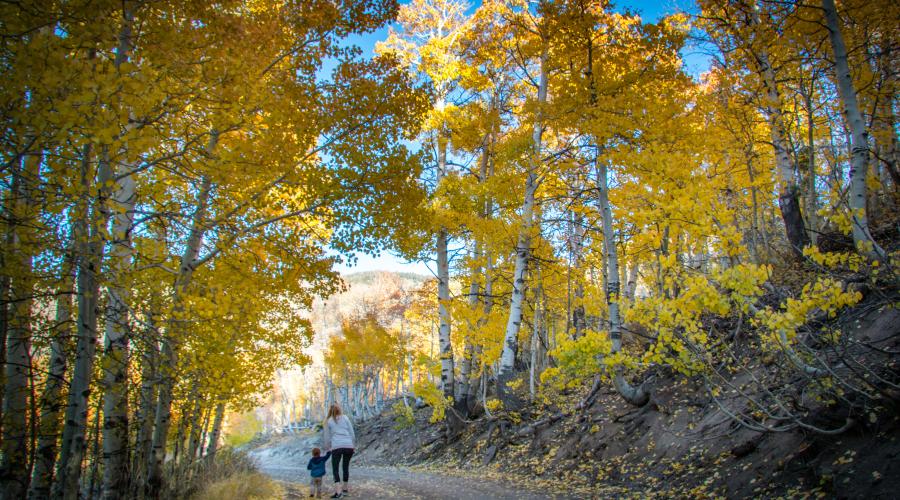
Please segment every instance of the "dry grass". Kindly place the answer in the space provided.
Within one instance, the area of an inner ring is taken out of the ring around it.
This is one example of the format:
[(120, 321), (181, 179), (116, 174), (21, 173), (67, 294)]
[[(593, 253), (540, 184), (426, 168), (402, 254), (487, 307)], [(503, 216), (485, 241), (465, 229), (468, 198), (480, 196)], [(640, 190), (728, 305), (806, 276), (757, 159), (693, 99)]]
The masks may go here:
[(264, 474), (253, 472), (241, 472), (210, 484), (201, 492), (193, 496), (192, 500), (281, 500), (285, 494), (284, 490), (280, 485)]

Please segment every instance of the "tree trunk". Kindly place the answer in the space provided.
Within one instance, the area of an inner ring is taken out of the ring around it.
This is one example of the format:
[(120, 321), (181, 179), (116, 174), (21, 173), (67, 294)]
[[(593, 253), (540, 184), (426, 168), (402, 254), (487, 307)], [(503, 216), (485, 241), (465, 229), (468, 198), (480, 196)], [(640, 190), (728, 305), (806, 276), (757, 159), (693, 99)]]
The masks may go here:
[[(472, 370), (472, 365), (474, 353), (474, 345), (471, 338), (472, 333), (474, 333), (476, 326), (469, 323), (465, 341), (464, 354), (460, 364), (460, 372), (456, 402), (458, 409), (463, 409), (471, 395), (470, 374)], [(474, 269), (469, 289), (468, 300), (470, 309), (474, 310), (479, 305), (479, 292), (480, 288), (477, 277), (480, 272), (480, 265)], [(473, 253), (473, 260), (477, 262), (480, 257), (479, 243), (476, 243)]]
[[(86, 496), (89, 498), (94, 498), (96, 490), (99, 467), (101, 462), (100, 449), (100, 436), (101, 432), (100, 425), (100, 402), (95, 409), (92, 437), (93, 438), (91, 454), (89, 480), (86, 487)], [(72, 498), (77, 498), (77, 489), (76, 491)], [(67, 498), (71, 494), (66, 491)]]
[[(130, 326), (128, 321), (127, 288), (120, 285), (111, 284), (108, 289), (108, 300), (106, 320), (106, 332), (103, 386), (104, 390), (103, 455), (103, 496), (108, 499), (123, 498), (127, 490), (128, 480), (127, 464), (128, 454), (128, 404), (127, 400)], [(110, 272), (114, 278), (113, 283), (121, 283), (132, 261), (131, 236), (134, 220), (135, 186), (131, 174), (124, 174), (118, 182), (118, 189), (113, 198), (117, 206), (112, 231)]]
[(215, 459), (224, 419), (225, 405), (224, 403), (218, 403), (215, 410), (215, 415), (206, 452), (206, 456), (207, 460), (212, 461)]
[[(201, 427), (200, 437), (196, 454), (195, 459), (202, 459), (207, 448), (207, 440), (209, 436), (210, 424), (210, 420), (212, 416), (213, 408), (208, 408), (205, 413)], [(292, 417), (291, 429), (291, 433), (294, 433), (293, 419)]]
[(866, 184), (869, 162), (868, 132), (859, 105), (849, 66), (846, 46), (840, 30), (840, 20), (833, 0), (822, 0), (825, 19), (835, 59), (835, 72), (839, 94), (844, 108), (844, 113), (851, 135), (851, 161), (849, 199), (852, 222), (852, 236), (857, 250), (871, 259), (884, 261), (886, 253), (874, 240), (869, 232), (866, 203), (867, 199), (867, 188)]
[(65, 409), (65, 401), (63, 392), (66, 386), (65, 373), (68, 363), (68, 356), (71, 349), (72, 318), (74, 283), (74, 232), (69, 251), (63, 261), (61, 274), (62, 280), (56, 300), (56, 317), (50, 349), (50, 359), (47, 380), (40, 402), (41, 411), (39, 435), (29, 494), (29, 498), (49, 498), (53, 476), (62, 414)]
[(504, 403), (512, 402), (510, 391), (506, 384), (512, 379), (518, 346), (518, 334), (521, 325), (526, 282), (525, 278), (530, 250), (530, 243), (536, 191), (538, 186), (538, 175), (542, 162), (543, 112), (541, 108), (547, 101), (548, 72), (547, 65), (548, 51), (545, 44), (540, 60), (540, 77), (537, 98), (537, 108), (533, 127), (531, 159), (526, 176), (525, 193), (522, 211), (522, 220), (515, 252), (516, 253), (513, 278), (513, 290), (498, 373), (498, 394)]
[[(785, 226), (787, 239), (796, 258), (801, 258), (803, 248), (808, 245), (809, 241), (800, 209), (799, 196), (799, 189), (794, 171), (794, 166), (790, 157), (780, 95), (778, 90), (775, 72), (771, 65), (768, 52), (764, 45), (756, 48), (755, 56), (759, 65), (759, 71), (763, 81), (766, 93), (766, 108), (770, 129), (770, 136), (773, 144), (777, 169), (779, 173), (779, 206)], [(758, 14), (751, 15), (751, 21), (754, 26), (758, 26)]]
[(541, 317), (542, 289), (542, 285), (540, 267), (537, 267), (537, 284), (535, 291), (534, 313), (530, 346), (530, 351), (529, 392), (532, 402), (536, 396), (537, 376), (540, 374), (538, 364), (539, 360)]
[(629, 302), (633, 302), (635, 298), (636, 288), (640, 265), (636, 261), (629, 270), (628, 279), (626, 283), (624, 293), (625, 297)]
[(574, 338), (580, 338), (584, 333), (586, 325), (586, 320), (584, 304), (584, 275), (583, 264), (584, 216), (579, 212), (573, 212), (571, 254), (572, 252), (572, 266), (575, 274), (574, 293), (574, 301), (571, 321), (574, 328)]
[[(190, 429), (188, 434), (189, 444), (184, 458), (185, 463), (192, 463), (197, 457), (197, 452), (200, 447), (200, 434), (204, 424), (204, 420), (203, 416), (204, 412), (200, 402), (203, 398), (198, 398), (191, 416)], [(288, 421), (285, 425), (289, 425)]]
[(132, 496), (139, 497), (143, 495), (143, 486), (146, 476), (149, 458), (152, 450), (153, 418), (157, 396), (157, 367), (159, 354), (158, 350), (157, 333), (154, 328), (152, 316), (148, 315), (147, 321), (150, 326), (147, 329), (148, 346), (143, 356), (140, 393), (138, 409), (135, 418), (137, 429), (134, 448), (134, 457), (131, 468), (132, 482)]
[[(128, 320), (128, 290), (123, 284), (125, 275), (131, 265), (132, 256), (131, 233), (134, 227), (134, 213), (136, 194), (135, 180), (131, 172), (132, 166), (127, 163), (123, 165), (124, 171), (117, 175), (116, 190), (112, 197), (115, 216), (110, 234), (110, 263), (111, 283), (108, 287), (108, 301), (106, 313), (106, 329), (104, 369), (102, 384), (104, 390), (103, 405), (103, 497), (110, 500), (125, 497), (128, 491), (128, 376), (130, 326)], [(117, 70), (128, 60), (132, 49), (132, 32), (133, 14), (130, 3), (126, 1), (123, 5), (123, 24), (119, 33), (119, 42), (114, 63)]]
[[(86, 437), (88, 412), (88, 401), (90, 396), (97, 339), (98, 298), (100, 293), (99, 280), (104, 251), (99, 229), (105, 227), (109, 217), (106, 205), (112, 173), (105, 150), (98, 164), (98, 197), (94, 204), (92, 216), (86, 205), (82, 207), (73, 230), (75, 234), (77, 271), (77, 338), (74, 368), (69, 388), (68, 402), (55, 481), (52, 490), (52, 498), (76, 499), (79, 489), (82, 467), (87, 445)], [(90, 192), (90, 146), (86, 145), (83, 151), (81, 175), (82, 192), (86, 195)]]
[(816, 188), (817, 175), (816, 170), (815, 155), (814, 128), (814, 111), (812, 99), (814, 88), (814, 83), (811, 83), (807, 90), (803, 85), (802, 81), (800, 85), (807, 116), (807, 167), (805, 192), (807, 228), (810, 241), (813, 246), (817, 245), (819, 227), (818, 216), (818, 204)]
[[(7, 356), (7, 343), (11, 310), (11, 297), (10, 293), (11, 279), (10, 273), (3, 273), (0, 277), (0, 369), (4, 372), (0, 379), (0, 400), (5, 392), (5, 386), (6, 382), (5, 371)], [(10, 264), (10, 259), (12, 255), (15, 241), (15, 222), (10, 215), (4, 223), (3, 250), (0, 254), (0, 264), (6, 270)], [(4, 211), (11, 215), (15, 210), (14, 204), (17, 197), (16, 188), (11, 187), (4, 200)], [(0, 424), (4, 417), (2, 401), (0, 404)]]
[[(614, 235), (612, 214), (608, 196), (608, 173), (606, 163), (598, 158), (597, 163), (598, 179), (597, 183), (598, 201), (601, 212), (607, 264), (609, 268), (609, 273), (606, 291), (609, 319), (609, 334), (612, 345), (612, 355), (620, 352), (622, 347), (621, 330), (621, 319), (619, 311), (619, 295), (620, 291), (617, 250)], [(635, 387), (628, 383), (623, 374), (623, 369), (621, 365), (616, 365), (613, 384), (626, 401), (637, 406), (643, 406), (649, 399), (649, 394), (644, 390), (643, 385)]]
[[(203, 238), (207, 228), (205, 219), (213, 183), (209, 177), (204, 176), (201, 181), (196, 210), (193, 217), (191, 228), (180, 263), (178, 276), (174, 284), (173, 303), (173, 313), (162, 339), (162, 362), (159, 368), (160, 378), (159, 395), (155, 418), (152, 451), (147, 479), (147, 496), (154, 499), (159, 498), (163, 484), (163, 465), (166, 453), (166, 444), (171, 418), (171, 409), (178, 358), (174, 343), (173, 333), (179, 329), (177, 320), (178, 314), (184, 307), (181, 301), (181, 295), (190, 283), (197, 263)], [(212, 154), (218, 142), (218, 132), (212, 129), (207, 150), (208, 154)]]
[[(483, 318), (477, 327), (482, 329), (492, 311), (493, 301), (493, 260), (491, 251), (488, 249), (485, 253), (485, 267), (484, 274), (485, 282), (483, 312)], [(480, 365), (480, 373), (476, 376), (474, 368), (471, 372), (471, 377), (469, 385), (474, 388), (476, 384), (480, 384), (482, 394), (486, 391), (488, 367), (483, 358), (483, 348), (480, 344), (476, 349), (473, 357), (477, 360)], [(476, 407), (479, 393), (472, 389), (472, 395), (466, 405), (470, 411)]]
[(29, 486), (28, 421), (26, 417), (28, 409), (28, 398), (32, 379), (31, 360), (32, 314), (34, 288), (33, 265), (33, 256), (36, 245), (34, 229), (36, 223), (34, 214), (36, 203), (35, 196), (40, 173), (41, 154), (27, 154), (20, 157), (20, 167), (13, 170), (11, 223), (13, 232), (12, 255), (8, 256), (14, 263), (15, 274), (11, 277), (10, 286), (11, 313), (8, 324), (4, 395), (3, 401), (2, 456), (0, 463), (0, 482), (3, 499), (19, 499), (25, 496)]

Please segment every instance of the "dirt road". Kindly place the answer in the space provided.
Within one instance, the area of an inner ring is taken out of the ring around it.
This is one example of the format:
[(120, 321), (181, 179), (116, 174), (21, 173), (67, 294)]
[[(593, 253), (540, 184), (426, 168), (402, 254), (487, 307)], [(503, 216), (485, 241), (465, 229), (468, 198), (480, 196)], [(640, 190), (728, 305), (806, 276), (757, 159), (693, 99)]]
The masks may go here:
[[(468, 500), (538, 500), (564, 497), (554, 494), (527, 490), (520, 486), (486, 478), (472, 478), (406, 469), (397, 467), (351, 466), (350, 499), (420, 499), (435, 500), (439, 499)], [(284, 483), (288, 492), (287, 499), (308, 498), (308, 486), (309, 476), (306, 467), (309, 457), (309, 451), (315, 443), (315, 437), (311, 435), (302, 435), (294, 437), (285, 437), (272, 444), (252, 450), (250, 454), (257, 462), (261, 471)], [(330, 469), (324, 480), (326, 488), (331, 488)], [(334, 491), (329, 489), (328, 496)]]

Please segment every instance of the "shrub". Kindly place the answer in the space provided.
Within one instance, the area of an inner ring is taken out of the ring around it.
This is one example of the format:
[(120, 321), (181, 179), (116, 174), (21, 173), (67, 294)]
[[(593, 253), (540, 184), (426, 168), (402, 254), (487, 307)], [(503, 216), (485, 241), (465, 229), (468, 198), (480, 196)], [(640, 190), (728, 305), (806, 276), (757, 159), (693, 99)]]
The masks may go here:
[(409, 406), (403, 403), (403, 401), (396, 401), (392, 407), (395, 417), (394, 419), (395, 423), (395, 429), (400, 430), (406, 429), (412, 427), (415, 423), (415, 419), (413, 409)]
[(423, 399), (426, 404), (432, 407), (432, 415), (429, 422), (433, 423), (443, 421), (445, 417), (446, 408), (452, 404), (452, 398), (445, 398), (441, 390), (434, 384), (428, 381), (421, 381), (414, 384), (413, 391), (415, 395)]

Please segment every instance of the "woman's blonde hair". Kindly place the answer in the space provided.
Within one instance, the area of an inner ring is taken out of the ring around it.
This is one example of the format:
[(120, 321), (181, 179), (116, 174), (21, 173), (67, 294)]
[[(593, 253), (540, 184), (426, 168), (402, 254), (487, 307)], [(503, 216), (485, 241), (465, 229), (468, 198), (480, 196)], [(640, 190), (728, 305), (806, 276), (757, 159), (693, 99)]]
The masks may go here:
[(328, 415), (326, 420), (329, 418), (336, 421), (337, 417), (338, 417), (342, 414), (342, 410), (338, 404), (332, 404), (328, 412)]

